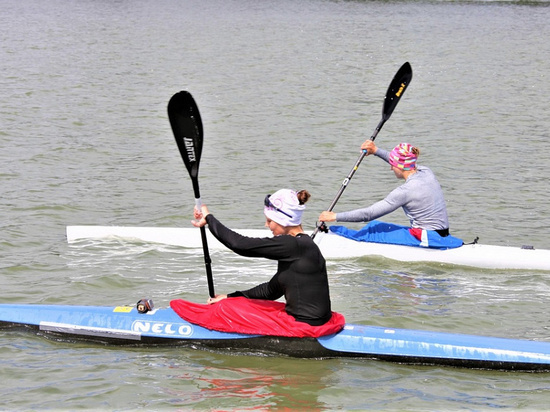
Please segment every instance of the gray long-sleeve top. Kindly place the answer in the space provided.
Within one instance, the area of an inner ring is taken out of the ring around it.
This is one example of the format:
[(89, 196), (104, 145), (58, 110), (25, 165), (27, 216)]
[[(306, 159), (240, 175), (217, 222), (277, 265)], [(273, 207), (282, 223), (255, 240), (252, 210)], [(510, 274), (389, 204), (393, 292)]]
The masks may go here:
[[(427, 166), (417, 166), (417, 172), (411, 175), (404, 184), (391, 191), (386, 198), (368, 207), (346, 212), (336, 213), (337, 222), (364, 222), (374, 220), (392, 212), (401, 207), (410, 221), (411, 227), (429, 230), (439, 230), (449, 228), (448, 218), (445, 201), (441, 187), (434, 174)], [(375, 155), (389, 163), (389, 152), (379, 147)]]

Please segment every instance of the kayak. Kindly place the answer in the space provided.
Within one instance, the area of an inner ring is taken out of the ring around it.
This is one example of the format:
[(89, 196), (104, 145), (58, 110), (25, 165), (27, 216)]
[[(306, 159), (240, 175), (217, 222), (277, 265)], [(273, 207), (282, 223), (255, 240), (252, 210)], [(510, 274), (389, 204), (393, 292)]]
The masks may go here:
[[(318, 233), (314, 239), (326, 259), (337, 259), (354, 258), (366, 256), (378, 256), (402, 262), (430, 262), (490, 269), (507, 269), (550, 270), (550, 250), (537, 249), (527, 246), (516, 247), (487, 245), (477, 243), (464, 245), (457, 248), (445, 250), (357, 241), (343, 237), (333, 233)], [(122, 239), (130, 241), (135, 241), (164, 244), (189, 248), (202, 248), (200, 232), (195, 228), (126, 227), (116, 226), (67, 226), (66, 231), (67, 241), (71, 243), (87, 239)], [(250, 229), (242, 229), (235, 231), (248, 237), (268, 237), (273, 236), (269, 230)], [(210, 249), (227, 249), (207, 231), (208, 244)]]
[(0, 304), (0, 331), (31, 330), (58, 340), (98, 342), (104, 344), (155, 346), (160, 345), (177, 345), (200, 349), (229, 350), (233, 353), (248, 354), (252, 351), (267, 354), (276, 354), (302, 358), (335, 358), (348, 357), (372, 359), (411, 364), (436, 365), (488, 369), (524, 371), (550, 371), (550, 342), (522, 340), (449, 333), (401, 329), (362, 325), (346, 324), (340, 332), (316, 338), (303, 338), (268, 336), (213, 331), (185, 321), (170, 308), (153, 309), (145, 313), (132, 306), (101, 307), (87, 306), (13, 304)]

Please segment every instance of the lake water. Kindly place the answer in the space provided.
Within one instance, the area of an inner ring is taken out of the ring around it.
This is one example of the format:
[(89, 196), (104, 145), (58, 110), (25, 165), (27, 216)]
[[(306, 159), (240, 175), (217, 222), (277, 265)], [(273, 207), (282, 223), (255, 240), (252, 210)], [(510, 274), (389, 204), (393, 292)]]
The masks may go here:
[[(120, 241), (66, 243), (66, 225), (99, 225), (189, 227), (194, 203), (191, 185), (172, 136), (166, 113), (167, 100), (178, 90), (190, 90), (198, 103), (204, 123), (205, 140), (200, 172), (201, 195), (214, 213), (231, 228), (263, 228), (262, 202), (265, 195), (283, 187), (309, 190), (313, 195), (305, 215), (305, 228), (311, 231), (320, 212), (327, 208), (359, 154), (359, 147), (380, 121), (383, 98), (394, 73), (407, 60), (415, 72), (410, 86), (375, 142), (387, 149), (404, 140), (419, 146), (422, 152), (419, 162), (433, 168), (445, 192), (453, 234), (468, 242), (479, 236), (481, 243), (550, 249), (550, 187), (546, 173), (550, 160), (550, 61), (548, 57), (550, 2), (434, 1), (272, 1), (221, 0), (3, 1), (0, 17), (0, 268), (1, 303), (22, 303), (111, 305), (133, 304), (146, 295), (160, 308), (176, 297), (203, 303), (207, 296), (202, 251)], [(122, 348), (51, 340), (31, 334), (0, 331), (1, 410), (279, 410), (538, 410), (548, 408), (550, 373), (517, 373), (407, 365), (351, 359), (307, 360), (270, 356), (246, 356), (177, 348)], [(469, 269), (435, 264), (406, 264), (380, 259), (366, 258), (329, 262), (333, 309), (346, 315), (347, 322), (550, 341), (548, 314), (550, 273)], [(348, 210), (378, 201), (399, 183), (383, 161), (366, 158), (334, 210)], [(268, 262), (246, 260), (227, 252), (212, 252), (214, 277), (219, 294), (243, 288), (268, 280), (275, 268)], [(405, 215), (399, 210), (384, 220), (406, 225)]]

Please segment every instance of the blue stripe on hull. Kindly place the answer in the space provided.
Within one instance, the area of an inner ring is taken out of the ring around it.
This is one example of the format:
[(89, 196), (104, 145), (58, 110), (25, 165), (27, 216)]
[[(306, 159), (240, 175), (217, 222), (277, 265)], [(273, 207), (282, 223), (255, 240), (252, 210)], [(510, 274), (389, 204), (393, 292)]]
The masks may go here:
[(509, 339), (450, 333), (410, 330), (358, 325), (346, 325), (345, 329), (337, 335), (318, 338), (319, 342), (328, 349), (336, 352), (369, 353), (385, 356), (408, 357), (419, 359), (438, 359), (459, 360), (481, 362), (492, 362), (547, 365), (550, 370), (550, 342), (542, 342), (514, 339)]

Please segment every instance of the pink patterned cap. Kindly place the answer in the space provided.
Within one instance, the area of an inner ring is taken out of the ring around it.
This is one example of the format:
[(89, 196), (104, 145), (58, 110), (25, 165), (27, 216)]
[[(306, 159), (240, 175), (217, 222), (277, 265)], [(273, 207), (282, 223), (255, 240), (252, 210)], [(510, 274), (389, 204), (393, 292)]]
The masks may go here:
[(416, 165), (417, 155), (413, 153), (413, 146), (408, 143), (401, 143), (392, 150), (389, 155), (389, 162), (391, 166), (396, 167), (402, 170), (407, 171), (415, 169)]

